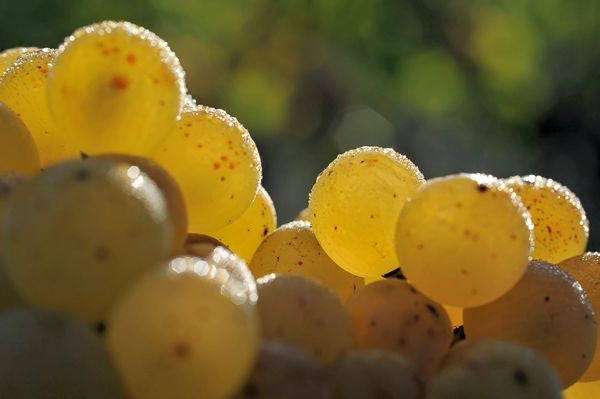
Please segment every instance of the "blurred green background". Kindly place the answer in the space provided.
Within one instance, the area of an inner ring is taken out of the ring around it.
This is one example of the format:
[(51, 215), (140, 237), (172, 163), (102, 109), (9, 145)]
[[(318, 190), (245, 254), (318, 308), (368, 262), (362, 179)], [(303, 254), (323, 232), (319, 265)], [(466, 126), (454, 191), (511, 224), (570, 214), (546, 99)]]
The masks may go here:
[(147, 27), (168, 41), (186, 69), (188, 89), (200, 103), (226, 109), (248, 128), (261, 150), (264, 169), (263, 183), (274, 199), (281, 224), (292, 219), (305, 205), (316, 176), (339, 152), (362, 145), (390, 146), (411, 158), (428, 178), (458, 172), (486, 172), (502, 177), (518, 174), (540, 174), (565, 184), (579, 195), (592, 222), (590, 249), (600, 250), (600, 44), (600, 1), (518, 0), (477, 1), (455, 0), (388, 1), (378, 0), (95, 0), (83, 2), (74, 0), (1, 0), (0, 5), (0, 48), (22, 46), (55, 47), (77, 27), (104, 19), (124, 19)]

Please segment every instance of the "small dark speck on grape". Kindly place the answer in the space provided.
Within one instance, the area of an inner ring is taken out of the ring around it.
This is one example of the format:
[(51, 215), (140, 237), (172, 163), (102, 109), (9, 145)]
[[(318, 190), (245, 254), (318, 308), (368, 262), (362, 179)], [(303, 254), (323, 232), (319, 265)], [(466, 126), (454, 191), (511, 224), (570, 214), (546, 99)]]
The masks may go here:
[(105, 323), (103, 322), (99, 322), (94, 325), (94, 329), (98, 334), (102, 336), (106, 331), (107, 328)]
[(175, 345), (175, 353), (178, 357), (183, 359), (189, 356), (191, 352), (191, 348), (187, 343), (183, 342), (180, 342)]
[(550, 301), (550, 297), (549, 296), (545, 296), (544, 298), (545, 302), (549, 302)]
[(484, 184), (478, 184), (477, 189), (480, 192), (485, 192), (490, 189), (489, 188), (489, 187)]
[(527, 386), (529, 383), (527, 375), (522, 370), (518, 369), (514, 372), (513, 376), (516, 383), (522, 386)]
[(80, 181), (84, 181), (88, 179), (90, 176), (89, 171), (88, 171), (85, 169), (79, 169), (75, 174), (75, 176), (76, 180)]
[(80, 151), (80, 157), (83, 161), (84, 160), (89, 158), (89, 155), (82, 151)]
[(437, 319), (439, 316), (439, 314), (436, 308), (431, 304), (426, 304), (426, 306), (430, 313), (432, 313)]

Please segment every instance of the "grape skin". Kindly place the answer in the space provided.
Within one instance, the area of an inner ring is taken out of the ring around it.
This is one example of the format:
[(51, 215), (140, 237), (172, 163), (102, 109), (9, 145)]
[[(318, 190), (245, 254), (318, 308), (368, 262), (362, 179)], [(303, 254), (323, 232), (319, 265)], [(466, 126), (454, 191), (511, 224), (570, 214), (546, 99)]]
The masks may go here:
[(0, 172), (10, 172), (21, 173), (29, 175), (36, 173), (40, 170), (40, 161), (36, 145), (29, 131), (15, 113), (1, 102), (0, 103)]
[(16, 48), (10, 48), (0, 52), (0, 76), (22, 55), (26, 53), (32, 51), (39, 49), (35, 47), (18, 47)]

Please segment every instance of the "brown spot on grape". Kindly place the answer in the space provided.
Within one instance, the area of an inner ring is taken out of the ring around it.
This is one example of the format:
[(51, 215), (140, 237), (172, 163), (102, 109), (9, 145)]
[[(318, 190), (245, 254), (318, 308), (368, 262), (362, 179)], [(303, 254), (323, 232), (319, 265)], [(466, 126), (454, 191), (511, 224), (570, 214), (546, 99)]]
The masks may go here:
[(465, 275), (464, 276), (468, 275), (468, 271), (466, 269), (462, 268), (460, 270), (461, 275)]
[(95, 259), (99, 261), (100, 262), (102, 262), (108, 259), (110, 255), (110, 251), (105, 247), (104, 246), (100, 246), (96, 248), (94, 255)]
[(263, 232), (263, 237), (267, 235), (268, 233), (268, 229), (265, 225)]
[(513, 377), (516, 383), (521, 386), (526, 386), (529, 384), (529, 380), (527, 376), (523, 370), (518, 369), (513, 373)]
[(431, 304), (426, 304), (426, 306), (428, 310), (434, 317), (439, 318), (439, 313), (437, 309)]
[(225, 176), (221, 176), (220, 179), (220, 181), (225, 181)]
[(374, 216), (372, 213), (370, 216), (370, 219), (373, 219), (374, 217)]
[(219, 162), (214, 162), (213, 165), (213, 169), (217, 170), (218, 169), (219, 169), (221, 165), (220, 164)]
[(132, 65), (136, 63), (137, 59), (137, 58), (134, 53), (129, 53), (126, 58), (127, 62)]
[(422, 250), (423, 248), (423, 244), (418, 244), (416, 248), (418, 249), (416, 250)]
[(203, 144), (199, 143), (197, 145), (198, 150), (199, 149), (203, 148)]
[(89, 171), (85, 169), (79, 169), (75, 174), (75, 179), (79, 181), (83, 181), (87, 180), (90, 176)]
[(303, 262), (302, 261), (298, 261), (297, 263), (299, 266), (303, 265)]
[(516, 238), (516, 234), (512, 233), (510, 236), (511, 241), (512, 240), (516, 240), (517, 236)]
[(420, 316), (417, 314), (416, 313), (413, 317), (413, 319), (415, 322), (419, 322), (420, 320)]
[(116, 89), (117, 90), (126, 90), (129, 86), (130, 82), (129, 81), (125, 76), (118, 74), (117, 74), (113, 76), (113, 77), (110, 84), (112, 88)]
[(545, 302), (549, 302), (550, 301), (550, 297), (549, 296), (545, 296), (544, 299)]
[(227, 156), (223, 155), (219, 158), (223, 161), (226, 161), (228, 159)]
[(182, 359), (188, 358), (191, 353), (192, 347), (191, 349), (190, 345), (184, 342), (177, 342), (175, 346), (175, 352), (176, 356)]
[(482, 193), (488, 191), (489, 189), (489, 187), (482, 183), (481, 183), (477, 185), (477, 190)]
[(337, 232), (338, 227), (336, 226), (338, 225), (334, 226), (334, 230), (336, 230)]
[(376, 327), (377, 324), (375, 320), (371, 320), (369, 324), (370, 324), (371, 327)]
[(234, 162), (230, 162), (229, 165), (229, 169), (233, 170), (234, 168), (235, 170), (235, 164)]

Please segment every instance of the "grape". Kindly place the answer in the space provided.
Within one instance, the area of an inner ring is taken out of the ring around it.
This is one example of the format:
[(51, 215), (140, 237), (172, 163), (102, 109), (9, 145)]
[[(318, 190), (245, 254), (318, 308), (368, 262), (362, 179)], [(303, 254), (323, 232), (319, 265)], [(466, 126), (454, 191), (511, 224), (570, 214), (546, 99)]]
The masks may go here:
[(316, 364), (301, 351), (292, 345), (277, 342), (263, 341), (260, 347), (259, 355), (252, 372), (241, 391), (233, 398), (238, 399), (252, 398), (269, 399), (330, 399), (330, 390), (323, 372)]
[(254, 275), (258, 277), (273, 273), (294, 273), (318, 280), (337, 293), (344, 301), (360, 287), (364, 286), (364, 280), (347, 272), (338, 266), (322, 249), (313, 232), (309, 222), (301, 221), (294, 221), (281, 226), (265, 238), (258, 248), (249, 266)]
[(424, 386), (413, 364), (399, 354), (380, 350), (365, 350), (351, 352), (334, 364), (330, 371), (335, 399), (377, 399), (381, 398), (398, 399), (416, 399), (422, 397)]
[(363, 277), (381, 275), (395, 268), (398, 264), (394, 248), (395, 223), (406, 200), (423, 182), (423, 175), (412, 162), (392, 149), (384, 149), (377, 147), (362, 147), (342, 153), (323, 171), (319, 174), (310, 194), (309, 203), (312, 225), (316, 236), (326, 253), (341, 267), (353, 274)]
[(521, 280), (507, 293), (493, 302), (480, 307), (464, 309), (463, 315), (465, 332), (468, 339), (495, 338), (513, 341), (532, 348), (554, 367), (565, 388), (576, 382), (583, 374), (590, 364), (596, 345), (596, 323), (593, 309), (581, 286), (567, 274), (556, 266), (540, 260), (533, 260)]
[(563, 393), (565, 399), (591, 399), (600, 397), (600, 381), (594, 381), (596, 382), (581, 383), (577, 383), (566, 389)]
[[(585, 291), (590, 302), (596, 310), (600, 309), (600, 253), (595, 252), (576, 256), (562, 261), (558, 266), (569, 274), (573, 278), (579, 282)], [(597, 331), (596, 350), (591, 363), (587, 370), (579, 380), (581, 382), (587, 382), (600, 380), (600, 330)]]
[(14, 172), (28, 174), (32, 174), (37, 173), (40, 169), (40, 162), (38, 152), (35, 144), (28, 130), (18, 117), (0, 101), (0, 172)]
[(297, 221), (310, 221), (310, 210), (309, 208), (305, 208), (299, 212), (295, 219)]
[[(28, 129), (37, 146), (41, 164), (44, 168), (53, 163), (67, 159), (76, 159), (80, 154), (71, 143), (66, 141), (57, 128), (48, 110), (48, 101), (46, 93), (46, 85), (49, 65), (54, 61), (56, 51), (49, 48), (25, 52), (0, 78), (0, 101), (14, 111)], [(67, 115), (72, 116), (72, 112)]]
[(361, 289), (348, 299), (346, 306), (350, 315), (356, 334), (356, 348), (379, 348), (397, 352), (405, 356), (415, 364), (425, 378), (429, 378), (437, 368), (439, 362), (448, 349), (452, 339), (452, 331), (448, 317), (442, 306), (432, 301), (421, 294), (405, 281), (396, 279), (388, 279), (374, 282)]
[(324, 365), (331, 363), (348, 351), (354, 343), (354, 337), (351, 323), (346, 310), (338, 297), (334, 292), (317, 282), (298, 275), (288, 274), (279, 275), (271, 274), (257, 280), (259, 298), (258, 303), (258, 309), (264, 338), (270, 340), (288, 342), (296, 345), (314, 358), (319, 364)]
[(89, 399), (124, 398), (118, 377), (111, 363), (105, 348), (88, 326), (78, 321), (55, 312), (30, 309), (6, 311), (0, 318), (0, 397), (14, 399)]
[(552, 180), (538, 176), (531, 175), (523, 177), (516, 176), (505, 180), (507, 185), (515, 191), (529, 211), (534, 225), (535, 241), (534, 258), (547, 260), (552, 263), (557, 263), (564, 259), (583, 253), (586, 247), (589, 233), (588, 221), (584, 210), (577, 196), (566, 187)]
[(237, 219), (225, 226), (209, 234), (215, 237), (225, 244), (249, 264), (256, 250), (263, 240), (270, 232), (274, 230), (277, 224), (276, 212), (272, 201), (266, 190), (261, 186), (258, 191), (255, 198), (248, 209)]
[(227, 248), (222, 242), (215, 238), (207, 235), (193, 233), (189, 233), (187, 237), (182, 253), (182, 254), (186, 255), (190, 255), (204, 257), (209, 256), (215, 248), (220, 246), (226, 248)]
[(135, 167), (123, 164), (115, 165), (107, 161), (89, 159), (84, 161), (73, 161), (51, 167), (20, 187), (11, 197), (5, 213), (4, 231), (6, 239), (4, 243), (5, 271), (19, 293), (32, 304), (64, 311), (91, 322), (103, 320), (106, 312), (117, 294), (142, 272), (168, 257), (171, 247), (172, 237), (164, 199), (156, 185)]
[[(532, 350), (528, 348), (514, 343), (492, 340), (484, 340), (457, 346), (461, 352), (448, 362), (431, 384), (426, 399), (478, 399), (482, 398), (497, 399), (561, 399), (561, 383), (549, 365)], [(455, 351), (454, 347), (450, 353)]]
[(257, 148), (246, 129), (234, 118), (230, 116), (224, 111), (202, 106), (196, 107), (189, 103), (188, 108), (182, 115), (176, 126), (152, 155), (155, 160), (169, 171), (181, 187), (187, 206), (190, 232), (208, 234), (223, 227), (239, 217), (248, 209), (258, 190), (261, 178), (261, 163)]
[[(222, 268), (222, 261), (231, 262), (231, 258), (221, 255), (212, 259), (184, 256), (173, 259), (167, 267), (162, 267), (138, 280), (114, 307), (108, 322), (110, 327), (107, 336), (108, 348), (133, 399), (194, 398), (203, 398), (207, 399), (228, 397), (239, 390), (250, 372), (256, 355), (259, 335), (256, 311), (256, 286), (253, 279), (244, 284), (226, 268)], [(238, 267), (249, 273), (246, 266), (238, 259)]]
[(33, 47), (19, 47), (7, 49), (1, 52), (0, 53), (0, 76), (23, 54), (31, 51), (38, 50), (37, 48)]
[[(119, 162), (137, 166), (145, 174), (155, 183), (161, 191), (166, 201), (167, 209), (171, 222), (173, 235), (172, 252), (173, 255), (180, 253), (187, 238), (187, 214), (182, 192), (173, 178), (169, 175), (167, 171), (151, 159), (139, 156), (122, 154), (104, 154), (96, 157), (114, 162)], [(131, 173), (136, 173), (133, 168)]]
[(50, 72), (47, 88), (50, 111), (58, 127), (66, 139), (81, 151), (90, 154), (110, 152), (121, 152), (144, 155), (158, 145), (174, 126), (185, 96), (184, 73), (177, 58), (165, 42), (151, 32), (128, 22), (106, 21), (81, 28), (68, 37), (59, 49)]
[(426, 295), (441, 303), (459, 307), (477, 306), (490, 302), (499, 297), (516, 284), (524, 273), (531, 255), (533, 240), (531, 219), (518, 197), (499, 180), (489, 175), (473, 174), (458, 174), (430, 180), (422, 186), (406, 204), (398, 221), (396, 237), (398, 259), (403, 272), (409, 281)]

